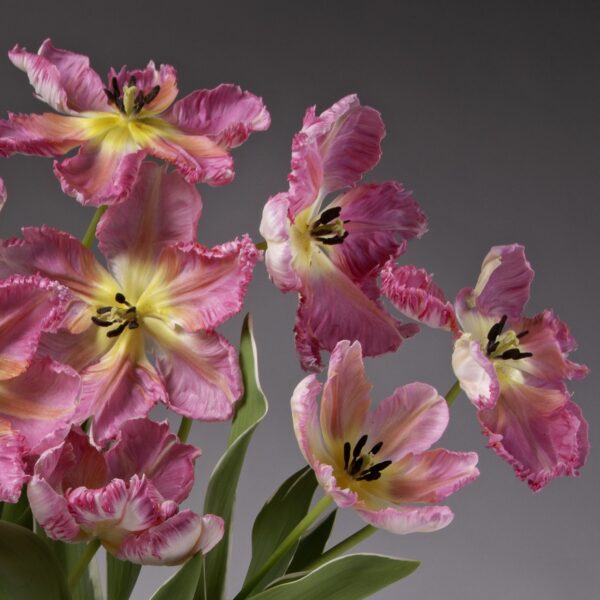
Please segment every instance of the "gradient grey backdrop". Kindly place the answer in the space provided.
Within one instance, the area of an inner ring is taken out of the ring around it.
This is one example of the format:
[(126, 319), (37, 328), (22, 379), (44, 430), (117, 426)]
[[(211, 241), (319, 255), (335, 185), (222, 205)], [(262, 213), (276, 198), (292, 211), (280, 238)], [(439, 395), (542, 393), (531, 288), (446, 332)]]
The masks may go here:
[[(219, 189), (201, 187), (205, 205), (199, 238), (205, 243), (219, 243), (246, 231), (257, 238), (261, 209), (267, 197), (286, 188), (291, 136), (299, 129), (305, 107), (314, 104), (322, 110), (346, 93), (357, 92), (363, 102), (381, 110), (387, 127), (382, 163), (368, 178), (372, 180), (399, 179), (414, 191), (430, 219), (430, 233), (411, 245), (405, 259), (432, 270), (449, 295), (476, 280), (481, 260), (491, 244), (522, 242), (537, 273), (529, 313), (551, 306), (569, 324), (581, 347), (573, 357), (593, 368), (589, 379), (571, 386), (588, 419), (593, 450), (580, 478), (557, 480), (536, 496), (484, 444), (472, 408), (463, 396), (453, 406), (451, 426), (441, 442), (450, 449), (480, 451), (481, 478), (451, 499), (456, 521), (443, 532), (402, 537), (380, 532), (359, 548), (423, 560), (417, 573), (376, 596), (378, 600), (450, 600), (507, 599), (582, 600), (594, 599), (600, 586), (599, 551), (598, 369), (599, 309), (598, 251), (600, 168), (600, 5), (596, 2), (236, 2), (214, 1), (179, 2), (14, 2), (3, 0), (0, 27), (0, 51), (18, 42), (33, 51), (50, 35), (57, 46), (85, 53), (102, 75), (112, 65), (142, 66), (150, 58), (176, 66), (182, 93), (231, 81), (264, 97), (273, 117), (270, 132), (255, 135), (235, 153), (237, 177), (232, 185)], [(252, 444), (240, 483), (234, 533), (230, 590), (237, 590), (249, 559), (251, 524), (267, 495), (303, 463), (289, 422), (289, 396), (302, 375), (296, 359), (291, 331), (297, 298), (282, 295), (268, 282), (263, 265), (258, 265), (246, 305), (254, 314), (263, 386), (270, 401), (270, 413)], [(0, 162), (0, 175), (5, 178), (10, 198), (0, 218), (0, 235), (15, 235), (21, 225), (48, 223), (81, 236), (92, 213), (62, 195), (48, 159), (17, 157)], [(429, 381), (443, 392), (452, 384), (449, 337), (439, 332), (426, 331), (395, 354), (367, 362), (368, 375), (376, 382), (374, 398), (381, 399), (398, 385), (415, 380)], [(226, 426), (197, 423), (190, 438), (205, 451), (196, 468), (200, 479), (189, 505), (199, 510), (207, 479), (225, 444)], [(4, 58), (0, 60), (0, 111), (45, 111), (32, 96), (26, 78)], [(145, 567), (133, 597), (144, 600), (171, 570)], [(362, 525), (350, 510), (340, 514), (334, 537), (340, 539)], [(222, 330), (237, 342), (241, 315)]]

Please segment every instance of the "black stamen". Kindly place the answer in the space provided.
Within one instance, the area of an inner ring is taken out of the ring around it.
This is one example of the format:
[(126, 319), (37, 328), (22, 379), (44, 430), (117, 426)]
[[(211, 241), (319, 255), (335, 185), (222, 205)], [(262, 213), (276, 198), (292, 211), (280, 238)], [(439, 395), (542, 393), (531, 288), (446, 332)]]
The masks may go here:
[(157, 96), (160, 90), (160, 86), (156, 84), (148, 94), (144, 96), (144, 104), (148, 104), (154, 100)]
[(517, 348), (513, 348), (505, 351), (500, 357), (504, 360), (510, 360), (508, 359), (517, 360), (533, 356), (532, 352), (522, 352)]
[(364, 434), (359, 440), (356, 444), (355, 446), (352, 454), (355, 459), (359, 457), (368, 439), (368, 435)]
[(354, 459), (351, 464), (350, 469), (350, 475), (354, 475), (358, 473), (361, 470), (363, 462), (363, 458), (361, 456), (360, 458)]
[(363, 481), (373, 481), (378, 479), (381, 477), (381, 473), (377, 471), (375, 472), (371, 472), (369, 471), (359, 477), (357, 481), (365, 480)]
[(383, 442), (381, 441), (377, 443), (376, 443), (370, 451), (370, 454), (375, 455), (380, 451), (383, 445)]
[(135, 320), (130, 322), (129, 321), (128, 328), (131, 329), (135, 329), (139, 327), (139, 323)]
[(367, 470), (370, 472), (379, 472), (383, 470), (392, 464), (392, 460), (387, 460), (376, 464), (372, 466)]
[(113, 309), (111, 308), (113, 307), (107, 306), (99, 308), (96, 310), (97, 314), (104, 314), (109, 312)]
[[(129, 314), (137, 312), (136, 311), (136, 307), (134, 306), (130, 306), (125, 312), (125, 314)], [(128, 306), (130, 304), (126, 302), (125, 302)]]
[(517, 338), (521, 339), (522, 337), (526, 336), (529, 332), (529, 330), (525, 330), (517, 334)]
[(113, 93), (115, 97), (115, 98), (119, 98), (121, 95), (120, 88), (119, 90), (118, 82), (116, 77), (112, 77), (112, 83)]
[(120, 112), (125, 113), (125, 109), (123, 101), (120, 97), (115, 97), (115, 103), (120, 111)]
[(329, 208), (322, 212), (315, 224), (326, 224), (339, 217), (341, 212), (341, 207), (337, 206)]
[(487, 337), (489, 342), (494, 342), (498, 336), (502, 333), (507, 320), (507, 315), (503, 315), (500, 321), (494, 324), (490, 329)]
[(136, 77), (133, 75), (132, 74), (129, 80), (129, 84), (128, 82), (129, 87), (132, 87), (136, 85), (137, 81)]
[(117, 302), (121, 304), (125, 304), (127, 306), (131, 306), (129, 302), (126, 300), (125, 296), (121, 293), (117, 293), (115, 296), (116, 303)]
[(136, 96), (134, 104), (134, 113), (139, 113), (142, 108), (144, 104), (144, 95), (142, 90), (139, 90)]
[(109, 102), (109, 103), (114, 104), (116, 100), (115, 96), (114, 95), (108, 88), (104, 88), (104, 91), (106, 95)]
[(344, 445), (344, 467), (347, 472), (348, 469), (349, 461), (351, 449), (351, 445), (349, 442), (345, 442)]
[(91, 318), (92, 322), (98, 326), (103, 327), (108, 327), (114, 324), (114, 321), (109, 321), (97, 318), (96, 316), (92, 316)]
[(349, 232), (347, 231), (343, 231), (345, 232), (341, 235), (330, 238), (318, 237), (317, 238), (320, 242), (326, 245), (334, 245), (341, 244), (349, 234)]
[(107, 337), (111, 338), (119, 336), (125, 329), (128, 325), (128, 322), (124, 322), (116, 328), (107, 332)]

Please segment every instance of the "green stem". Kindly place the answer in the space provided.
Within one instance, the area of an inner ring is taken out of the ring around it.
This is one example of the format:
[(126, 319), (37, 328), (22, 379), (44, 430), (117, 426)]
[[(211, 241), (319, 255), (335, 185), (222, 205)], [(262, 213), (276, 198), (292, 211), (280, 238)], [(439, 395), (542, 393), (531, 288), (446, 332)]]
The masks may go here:
[(81, 577), (87, 568), (100, 546), (100, 539), (95, 538), (89, 542), (75, 567), (68, 577), (68, 584), (69, 590), (73, 593), (77, 586)]
[(186, 417), (182, 417), (179, 429), (177, 434), (181, 442), (186, 442), (188, 438), (193, 422), (190, 418)]
[(454, 384), (446, 394), (445, 397), (447, 403), (449, 407), (451, 406), (458, 395), (460, 393), (461, 389), (460, 385), (458, 381), (457, 380)]
[(374, 534), (377, 530), (377, 528), (370, 525), (365, 526), (336, 545), (331, 548), (302, 570), (311, 571), (341, 555), (356, 545), (360, 542)]
[(267, 247), (268, 245), (266, 241), (262, 241), (262, 242), (255, 243), (256, 248), (259, 250), (267, 250)]
[(84, 235), (82, 239), (82, 244), (89, 248), (91, 247), (95, 238), (96, 229), (99, 221), (103, 214), (107, 210), (108, 206), (104, 205), (97, 208)]
[(331, 504), (332, 500), (329, 496), (324, 495), (317, 503), (309, 513), (303, 518), (274, 551), (270, 558), (266, 561), (256, 574), (244, 585), (239, 593), (235, 596), (234, 600), (242, 600), (246, 598), (274, 565), (296, 544), (301, 536), (318, 518), (327, 507)]

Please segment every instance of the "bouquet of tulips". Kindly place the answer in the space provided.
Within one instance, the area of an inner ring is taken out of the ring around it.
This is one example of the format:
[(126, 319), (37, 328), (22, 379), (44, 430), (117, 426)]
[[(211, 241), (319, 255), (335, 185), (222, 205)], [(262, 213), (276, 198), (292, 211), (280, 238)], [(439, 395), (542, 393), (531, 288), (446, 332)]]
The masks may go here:
[[(409, 241), (427, 232), (427, 218), (412, 194), (398, 182), (364, 183), (360, 179), (380, 161), (384, 125), (380, 113), (350, 94), (319, 114), (310, 107), (293, 141), (288, 189), (272, 196), (263, 207), (259, 241), (246, 234), (211, 249), (196, 241), (202, 202), (196, 184), (225, 185), (234, 177), (231, 150), (271, 124), (263, 99), (228, 83), (178, 99), (175, 68), (166, 65), (110, 71), (105, 81), (92, 69), (86, 56), (56, 48), (47, 39), (36, 54), (16, 45), (8, 56), (28, 77), (36, 95), (54, 110), (40, 114), (10, 114), (0, 122), (0, 157), (20, 153), (54, 157), (53, 170), (64, 192), (96, 211), (83, 240), (48, 226), (23, 228), (21, 237), (0, 241), (0, 596), (9, 600), (101, 599), (103, 595), (95, 554), (101, 545), (107, 553), (106, 592), (109, 600), (128, 600), (143, 565), (183, 565), (153, 594), (152, 599), (223, 600), (236, 487), (250, 440), (268, 410), (258, 377), (260, 363), (248, 315), (237, 349), (217, 331), (219, 325), (241, 311), (254, 268), (265, 266), (275, 287), (300, 298), (293, 333), (300, 364), (310, 375), (290, 385), (292, 423), (306, 466), (283, 482), (256, 517), (246, 579), (234, 600), (359, 600), (412, 573), (419, 562), (349, 550), (379, 528), (399, 534), (433, 532), (447, 526), (455, 516), (443, 500), (478, 477), (477, 453), (433, 448), (448, 426), (451, 404), (462, 391), (473, 405), (487, 443), (536, 492), (556, 477), (577, 475), (588, 454), (587, 424), (564, 382), (587, 375), (587, 368), (567, 358), (576, 345), (568, 329), (550, 309), (532, 317), (524, 314), (534, 273), (521, 245), (492, 246), (471, 283), (451, 303), (425, 270), (399, 261)], [(445, 329), (456, 382), (445, 396), (424, 382), (405, 383), (372, 408), (363, 359), (396, 350), (422, 326)], [(211, 475), (202, 515), (182, 506), (194, 484), (194, 464), (201, 451), (186, 441), (194, 421), (232, 421), (227, 448)], [(354, 509), (364, 526), (335, 546), (327, 545), (337, 509)], [(159, 401), (182, 417), (178, 433), (147, 416)], [(0, 180), (0, 201), (7, 199)]]

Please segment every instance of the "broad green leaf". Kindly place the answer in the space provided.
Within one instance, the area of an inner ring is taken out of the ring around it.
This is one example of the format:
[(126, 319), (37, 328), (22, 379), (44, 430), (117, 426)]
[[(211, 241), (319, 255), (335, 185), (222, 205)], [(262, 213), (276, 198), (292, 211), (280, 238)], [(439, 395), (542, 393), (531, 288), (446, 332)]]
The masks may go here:
[(18, 502), (13, 504), (9, 503), (4, 503), (2, 510), (0, 513), (2, 520), (17, 524), (28, 529), (33, 530), (33, 519), (26, 492), (26, 487), (24, 487)]
[[(159, 588), (151, 598), (151, 600), (194, 600), (199, 580), (203, 571), (203, 556), (198, 554), (191, 559), (174, 575)], [(113, 599), (109, 595), (109, 600)]]
[(107, 595), (110, 600), (129, 600), (131, 594), (138, 578), (141, 569), (141, 565), (118, 559), (107, 552)]
[(58, 562), (43, 540), (26, 528), (4, 521), (0, 521), (0, 600), (70, 600), (67, 584), (61, 568)]
[[(310, 507), (312, 497), (317, 486), (317, 481), (313, 470), (309, 467), (304, 467), (286, 480), (262, 508), (255, 521), (252, 533), (252, 558), (246, 577), (245, 583), (252, 579), (262, 566), (270, 557), (274, 551), (299, 522), (305, 517)], [(277, 563), (253, 589), (260, 590), (264, 588), (266, 584), (284, 573), (292, 558), (297, 546), (295, 546)]]
[(287, 570), (287, 573), (294, 573), (305, 570), (303, 569), (321, 556), (331, 533), (335, 520), (337, 511), (334, 510), (311, 530), (301, 538), (292, 561)]
[[(405, 560), (382, 555), (368, 554), (355, 554), (336, 558), (329, 562), (293, 581), (283, 582), (270, 588), (252, 596), (252, 600), (305, 600), (313, 598), (320, 600), (361, 600), (370, 596), (380, 590), (412, 573), (420, 565), (418, 561)], [(295, 574), (289, 574), (283, 577), (288, 580)]]

